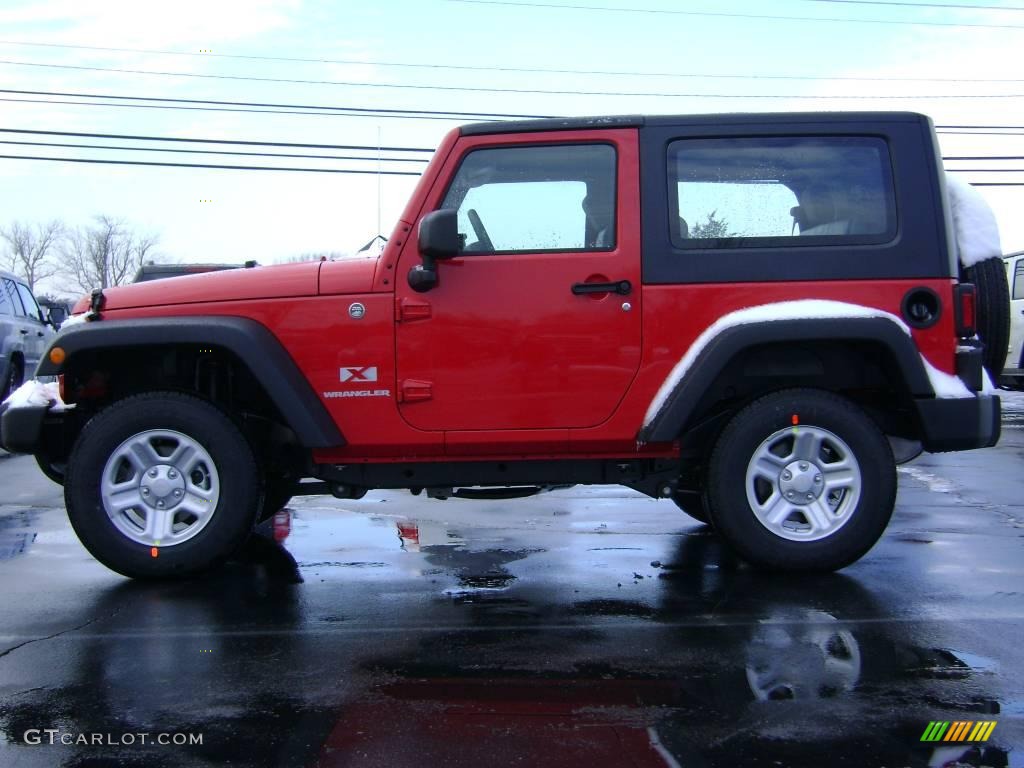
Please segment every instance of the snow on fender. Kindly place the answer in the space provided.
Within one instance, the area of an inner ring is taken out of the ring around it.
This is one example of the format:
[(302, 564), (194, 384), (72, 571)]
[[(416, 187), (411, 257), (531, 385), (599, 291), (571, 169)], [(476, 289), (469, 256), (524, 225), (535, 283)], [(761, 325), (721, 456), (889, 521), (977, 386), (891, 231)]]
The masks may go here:
[(34, 379), (24, 383), (9, 396), (2, 404), (8, 409), (27, 408), (52, 406), (53, 411), (66, 411), (72, 409), (73, 405), (69, 406), (63, 402), (59, 392), (59, 387), (56, 382), (46, 383)]
[[(659, 389), (646, 412), (644, 426), (649, 426), (664, 406), (668, 398), (685, 376), (701, 353), (713, 339), (724, 331), (733, 327), (770, 322), (801, 319), (838, 319), (871, 317), (885, 319), (894, 323), (910, 337), (911, 332), (908, 326), (896, 315), (879, 309), (850, 303), (827, 300), (808, 299), (765, 304), (734, 311), (723, 316), (707, 328), (694, 342), (683, 357), (673, 368)], [(921, 360), (936, 398), (945, 399), (955, 399), (975, 396), (957, 376), (943, 372), (933, 366), (922, 354)], [(986, 373), (983, 378), (985, 393), (995, 391)]]

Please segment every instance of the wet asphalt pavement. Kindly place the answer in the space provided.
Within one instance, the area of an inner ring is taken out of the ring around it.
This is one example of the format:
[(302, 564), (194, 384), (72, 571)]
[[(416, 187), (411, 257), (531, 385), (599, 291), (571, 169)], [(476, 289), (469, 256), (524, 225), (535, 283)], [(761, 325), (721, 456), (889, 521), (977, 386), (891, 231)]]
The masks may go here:
[[(886, 536), (865, 559), (836, 575), (783, 578), (756, 573), (730, 559), (711, 532), (670, 505), (615, 487), (575, 488), (519, 501), (435, 501), (381, 491), (354, 502), (315, 496), (297, 499), (255, 538), (237, 560), (205, 579), (175, 584), (136, 584), (102, 568), (79, 545), (64, 516), (60, 488), (44, 478), (29, 457), (0, 457), (0, 766), (570, 766), (1024, 766), (1024, 395), (1012, 394), (1001, 445), (991, 450), (919, 458), (901, 470), (899, 504)], [(930, 721), (997, 722), (985, 743), (921, 742)]]

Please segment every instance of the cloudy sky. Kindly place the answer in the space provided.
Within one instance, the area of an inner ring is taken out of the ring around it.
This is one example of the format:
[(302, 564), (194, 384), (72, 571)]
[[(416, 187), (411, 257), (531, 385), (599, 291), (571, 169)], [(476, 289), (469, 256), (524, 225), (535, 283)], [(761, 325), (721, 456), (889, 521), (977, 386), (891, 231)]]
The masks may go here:
[[(148, 162), (375, 170), (377, 151), (169, 142), (14, 132), (33, 131), (282, 143), (429, 148), (464, 119), (403, 119), (320, 110), (309, 107), (526, 114), (676, 113), (837, 109), (898, 109), (925, 112), (939, 125), (1024, 126), (1024, 0), (968, 0), (930, 3), (851, 0), (776, 0), (770, 3), (735, 0), (557, 0), (532, 2), (479, 0), (379, 0), (367, 2), (296, 0), (177, 0), (174, 4), (128, 0), (3, 0), (0, 17), (0, 154)], [(161, 252), (175, 261), (272, 261), (311, 251), (350, 251), (393, 225), (416, 177), (85, 164), (0, 158), (1, 223), (55, 219), (82, 225), (97, 213), (122, 218), (137, 230), (159, 235)], [(1001, 130), (984, 134), (942, 133), (944, 155), (1024, 155), (1024, 130)], [(980, 188), (998, 214), (1005, 252), (1024, 249), (1024, 185)], [(949, 161), (971, 182), (1023, 181), (1023, 161)], [(319, 155), (311, 158), (208, 154), (221, 151)], [(381, 169), (416, 172), (421, 163), (382, 162)], [(383, 151), (385, 157), (428, 157), (423, 154)], [(270, 108), (207, 102), (283, 105)]]

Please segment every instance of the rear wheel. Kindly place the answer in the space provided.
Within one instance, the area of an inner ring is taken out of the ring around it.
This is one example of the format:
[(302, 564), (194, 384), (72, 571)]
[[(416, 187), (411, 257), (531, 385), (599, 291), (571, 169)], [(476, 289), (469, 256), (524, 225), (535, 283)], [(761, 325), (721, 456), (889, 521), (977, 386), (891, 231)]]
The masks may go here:
[(888, 524), (895, 503), (896, 483), (895, 462), (888, 442), (871, 419), (852, 402), (830, 393), (811, 389), (793, 389), (772, 394), (759, 399), (738, 413), (723, 431), (711, 456), (708, 485), (711, 519), (718, 532), (745, 560), (758, 567), (782, 570), (836, 570), (856, 561), (874, 545)]
[(133, 396), (114, 404), (91, 419), (77, 439), (68, 462), (65, 483), (65, 500), (72, 527), (89, 552), (110, 569), (135, 578), (166, 578), (195, 574), (219, 564), (242, 543), (253, 527), (260, 498), (257, 466), (250, 446), (232, 420), (213, 405), (188, 395), (164, 392)]

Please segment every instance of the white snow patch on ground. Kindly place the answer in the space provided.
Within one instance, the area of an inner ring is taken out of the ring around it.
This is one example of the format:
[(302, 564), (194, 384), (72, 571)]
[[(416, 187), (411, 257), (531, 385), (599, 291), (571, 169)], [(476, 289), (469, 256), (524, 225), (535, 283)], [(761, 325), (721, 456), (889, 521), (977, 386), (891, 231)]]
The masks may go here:
[(923, 483), (928, 487), (930, 491), (942, 493), (953, 493), (956, 489), (955, 484), (948, 480), (939, 476), (916, 467), (904, 465), (897, 468), (898, 473), (906, 474)]
[[(644, 426), (648, 426), (662, 409), (670, 395), (688, 372), (697, 358), (714, 338), (727, 329), (744, 325), (795, 319), (840, 319), (870, 317), (882, 318), (894, 323), (907, 335), (912, 335), (909, 328), (897, 315), (875, 308), (831, 300), (807, 299), (761, 305), (734, 311), (723, 316), (705, 330), (694, 342), (683, 357), (673, 368), (657, 392), (645, 415)], [(932, 366), (921, 354), (921, 359), (936, 397), (941, 399), (973, 397), (974, 393), (969, 390), (957, 376), (943, 372)], [(985, 392), (996, 391), (985, 374)]]
[(965, 268), (992, 257), (1002, 257), (1002, 251), (997, 222), (993, 212), (983, 197), (973, 186), (951, 174), (946, 173), (946, 182), (955, 234), (959, 251), (960, 262)]
[(56, 382), (46, 383), (34, 379), (24, 383), (7, 398), (4, 402), (10, 409), (52, 406), (52, 410), (57, 411), (69, 410), (75, 406), (66, 406), (59, 393), (59, 386)]

